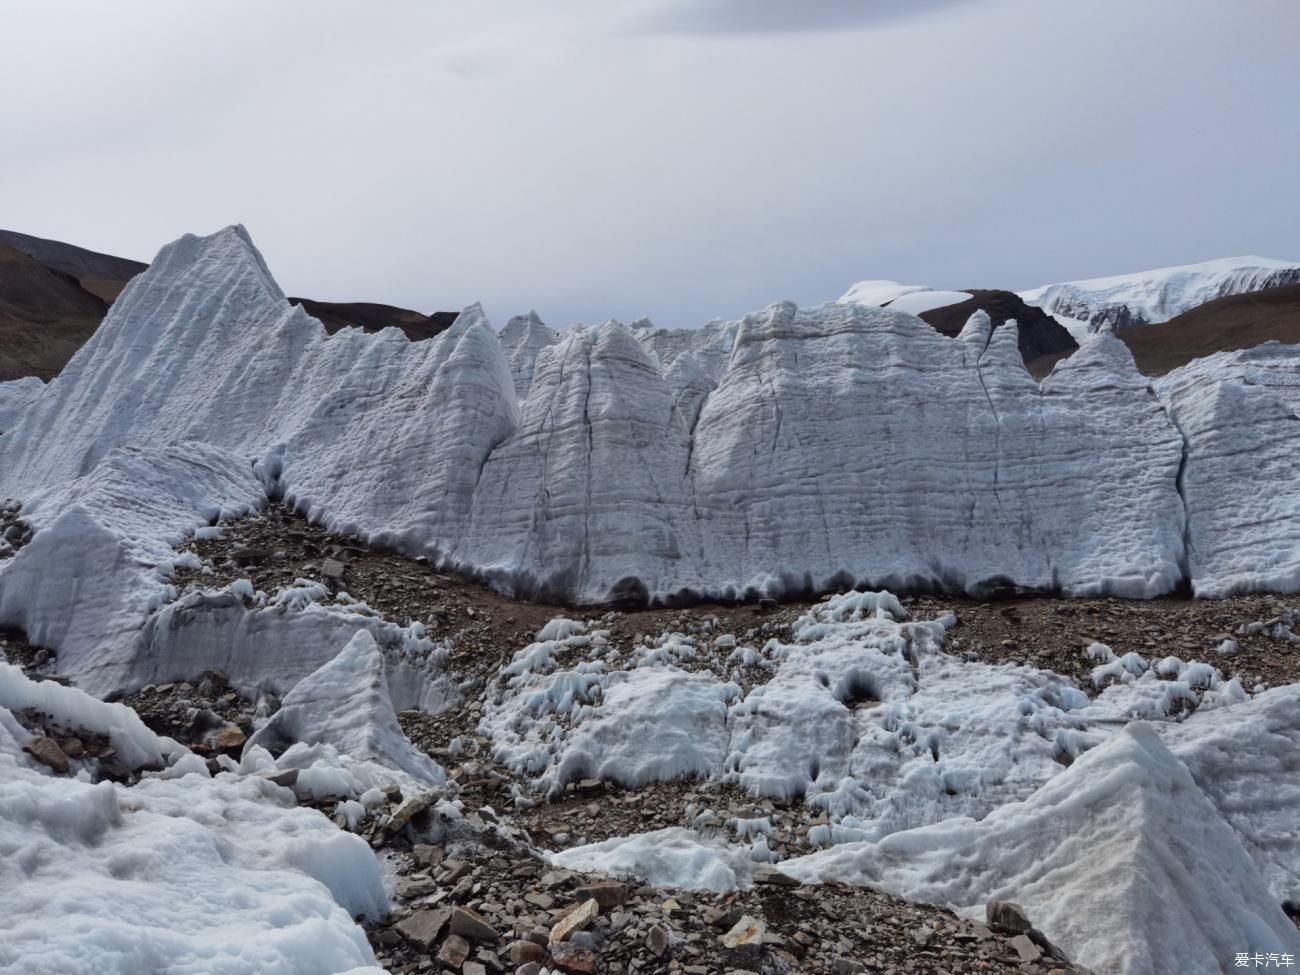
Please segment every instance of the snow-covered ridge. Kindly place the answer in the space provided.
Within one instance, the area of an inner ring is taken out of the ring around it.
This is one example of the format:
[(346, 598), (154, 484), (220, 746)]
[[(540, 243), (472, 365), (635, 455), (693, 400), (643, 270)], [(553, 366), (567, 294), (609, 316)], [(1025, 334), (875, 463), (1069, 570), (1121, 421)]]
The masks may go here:
[(859, 304), (878, 307), (886, 305), (906, 295), (930, 292), (932, 289), (924, 285), (907, 285), (887, 279), (872, 279), (856, 282), (837, 301), (842, 304)]
[(878, 307), (888, 307), (892, 309), (918, 315), (927, 311), (960, 303), (973, 297), (969, 292), (937, 290), (925, 286), (900, 284), (889, 280), (864, 280), (854, 284), (836, 301), (841, 304), (859, 304)]
[(1165, 322), (1182, 313), (1216, 298), (1300, 282), (1300, 263), (1250, 256), (1224, 259), (1115, 276), (1047, 285), (1019, 293), (1023, 300), (1061, 318), (1068, 328), (1072, 322), (1083, 323), (1088, 330), (1096, 331), (1106, 324), (1117, 328)]
[[(94, 480), (105, 463), (130, 472), (130, 451), (147, 449), (174, 456), (137, 501), (126, 486), (83, 518), (104, 527), (107, 565), (131, 534), (157, 538), (156, 563), (185, 532), (276, 492), (328, 527), (485, 575), (505, 592), (583, 602), (699, 595), (771, 594), (844, 585), (938, 587), (982, 595), (1004, 586), (1143, 597), (1169, 591), (1191, 571), (1209, 593), (1232, 568), (1209, 543), (1188, 561), (1189, 528), (1178, 483), (1186, 443), (1175, 422), (1182, 402), (1171, 393), (1163, 405), (1115, 336), (1097, 333), (1040, 386), (1023, 369), (1013, 327), (993, 329), (977, 314), (957, 340), (946, 338), (910, 314), (851, 303), (801, 309), (787, 303), (688, 334), (612, 323), (553, 334), (533, 317), (515, 320), (501, 340), (475, 305), (432, 341), (409, 343), (398, 333), (326, 332), (301, 309), (289, 306), (242, 227), (180, 239), (126, 289), (102, 327), (57, 380), (38, 392), (0, 443), (0, 496), (18, 497), (38, 531), (29, 549), (0, 569), (0, 621), (30, 626), (38, 573), (58, 577), (57, 552), (41, 539), (66, 507), (63, 493)], [(1295, 508), (1277, 493), (1277, 517), (1267, 530), (1296, 548)], [(144, 526), (157, 493), (177, 498), (164, 525)], [(1224, 495), (1192, 517), (1227, 518), (1241, 498)], [(1269, 428), (1267, 449), (1286, 452), (1294, 435), (1285, 424)], [(1267, 529), (1244, 525), (1244, 545)]]

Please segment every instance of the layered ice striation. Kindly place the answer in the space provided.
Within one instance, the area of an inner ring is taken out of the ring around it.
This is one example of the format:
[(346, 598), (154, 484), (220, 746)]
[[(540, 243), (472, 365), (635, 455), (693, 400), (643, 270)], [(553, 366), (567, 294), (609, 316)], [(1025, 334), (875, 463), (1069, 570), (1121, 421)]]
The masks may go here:
[(1249, 350), (1219, 353), (1193, 362), (1161, 378), (1155, 387), (1185, 439), (1185, 460), (1179, 483), (1188, 512), (1187, 571), (1196, 595), (1217, 598), (1250, 591), (1296, 592), (1300, 585), (1300, 453), (1300, 347), (1268, 343)]
[[(28, 396), (0, 443), (0, 496), (24, 500), (24, 517), (46, 532), (62, 511), (41, 499), (83, 483), (130, 451), (149, 450), (203, 460), (175, 474), (190, 485), (151, 483), (146, 492), (218, 499), (153, 529), (136, 520), (130, 528), (168, 544), (218, 517), (280, 495), (329, 528), (486, 576), (505, 592), (577, 602), (781, 594), (850, 584), (943, 588), (980, 596), (1013, 589), (1150, 597), (1191, 579), (1205, 593), (1272, 582), (1187, 548), (1233, 524), (1253, 522), (1259, 503), (1288, 510), (1281, 474), (1262, 503), (1220, 490), (1215, 434), (1230, 413), (1212, 409), (1200, 440), (1183, 395), (1156, 394), (1113, 334), (1096, 333), (1040, 386), (1019, 362), (1014, 328), (993, 329), (977, 314), (957, 340), (946, 338), (910, 314), (851, 303), (804, 309), (782, 303), (740, 320), (677, 331), (611, 323), (554, 334), (533, 316), (513, 320), (499, 338), (475, 305), (430, 342), (408, 343), (397, 332), (333, 334), (285, 299), (242, 227), (179, 240), (127, 288), (101, 328), (56, 381)], [(0, 622), (58, 629), (28, 607), (33, 595), (17, 559), (0, 568)], [(1290, 425), (1268, 423), (1251, 433), (1269, 455), (1286, 456)], [(85, 529), (106, 539), (125, 529), (92, 512)], [(1276, 565), (1295, 562), (1297, 537), (1282, 531)], [(1186, 516), (1179, 473), (1186, 486), (1201, 485)]]
[[(1024, 370), (1014, 327), (993, 330), (986, 315), (976, 315), (956, 342), (912, 316), (846, 304), (803, 311), (785, 303), (741, 321), (728, 373), (704, 406), (693, 436), (692, 473), (695, 506), (707, 531), (707, 578), (736, 579), (736, 590), (783, 591), (851, 584), (946, 588), (982, 595), (1004, 586), (1145, 597), (1170, 589), (1179, 578), (1182, 514), (1175, 481), (1182, 443), (1125, 349), (1112, 335), (1099, 336), (1039, 386)], [(1126, 475), (1112, 490), (1097, 490), (1098, 467), (1112, 465)]]
[(690, 506), (690, 437), (654, 360), (623, 326), (607, 324), (592, 328), (575, 328), (540, 354), (519, 428), (492, 452), (473, 498), (473, 516), (459, 552), (463, 561), (478, 568), (509, 592), (562, 598), (619, 595), (645, 599), (649, 583), (667, 579), (698, 556), (698, 528)]
[(19, 416), (44, 388), (44, 383), (37, 377), (26, 377), (16, 380), (0, 382), (0, 435), (15, 425)]

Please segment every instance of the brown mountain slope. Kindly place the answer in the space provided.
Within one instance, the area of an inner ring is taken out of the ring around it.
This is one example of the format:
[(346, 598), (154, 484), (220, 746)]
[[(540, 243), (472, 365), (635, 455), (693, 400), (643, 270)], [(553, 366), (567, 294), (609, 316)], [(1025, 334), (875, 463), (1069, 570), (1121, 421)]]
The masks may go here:
[(1270, 341), (1300, 344), (1300, 285), (1289, 285), (1260, 291), (1218, 298), (1178, 316), (1166, 323), (1123, 329), (1116, 333), (1129, 347), (1141, 371), (1148, 375), (1162, 375), (1194, 359), (1218, 352), (1249, 348)]
[(352, 326), (373, 332), (388, 327), (398, 327), (413, 342), (433, 337), (448, 328), (456, 319), (457, 312), (436, 312), (428, 316), (415, 311), (376, 303), (357, 302), (349, 303), (325, 302), (290, 296), (290, 302), (301, 306), (310, 314), (322, 322), (331, 334), (345, 327)]
[(66, 243), (32, 236), (12, 231), (0, 230), (0, 243), (8, 244), (45, 267), (73, 277), (81, 287), (109, 303), (113, 302), (129, 280), (149, 266), (141, 262), (99, 253)]
[(1079, 347), (1069, 332), (1053, 318), (1036, 307), (1028, 305), (1015, 293), (995, 289), (965, 289), (973, 297), (960, 303), (926, 311), (919, 316), (942, 334), (954, 336), (959, 333), (971, 315), (980, 310), (987, 312), (996, 328), (1011, 319), (1016, 320), (1019, 330), (1019, 349), (1029, 371), (1037, 378), (1044, 377), (1058, 360)]
[(76, 351), (94, 332), (109, 307), (104, 300), (83, 288), (75, 277), (42, 265), (11, 245), (0, 241), (0, 382), (35, 375), (44, 380), (52, 379)]

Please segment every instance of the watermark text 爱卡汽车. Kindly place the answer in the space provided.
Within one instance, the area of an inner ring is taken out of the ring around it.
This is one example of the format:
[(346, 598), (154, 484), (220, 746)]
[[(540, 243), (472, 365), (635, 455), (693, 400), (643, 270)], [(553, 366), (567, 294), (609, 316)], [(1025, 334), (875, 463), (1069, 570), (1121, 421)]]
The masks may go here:
[(1265, 953), (1254, 952), (1236, 952), (1235, 957), (1235, 968), (1291, 968), (1295, 966), (1295, 954), (1272, 952)]

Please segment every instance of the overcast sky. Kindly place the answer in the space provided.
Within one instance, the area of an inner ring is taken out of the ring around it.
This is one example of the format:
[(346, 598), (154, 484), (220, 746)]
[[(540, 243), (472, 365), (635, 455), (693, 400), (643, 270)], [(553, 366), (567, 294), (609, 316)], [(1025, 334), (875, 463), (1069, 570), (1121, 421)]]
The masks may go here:
[(430, 311), (481, 300), (496, 323), (533, 306), (553, 325), (648, 315), (661, 325), (694, 325), (787, 298), (809, 304), (835, 298), (858, 278), (890, 278), (940, 287), (1019, 287), (1244, 253), (1300, 260), (1300, 3), (1295, 0), (815, 0), (389, 0), (375, 4), (305, 0), (38, 2), (7, 4), (0, 19), (0, 226), (145, 260), (176, 235), (245, 223), (286, 292), (333, 300), (375, 300)]

